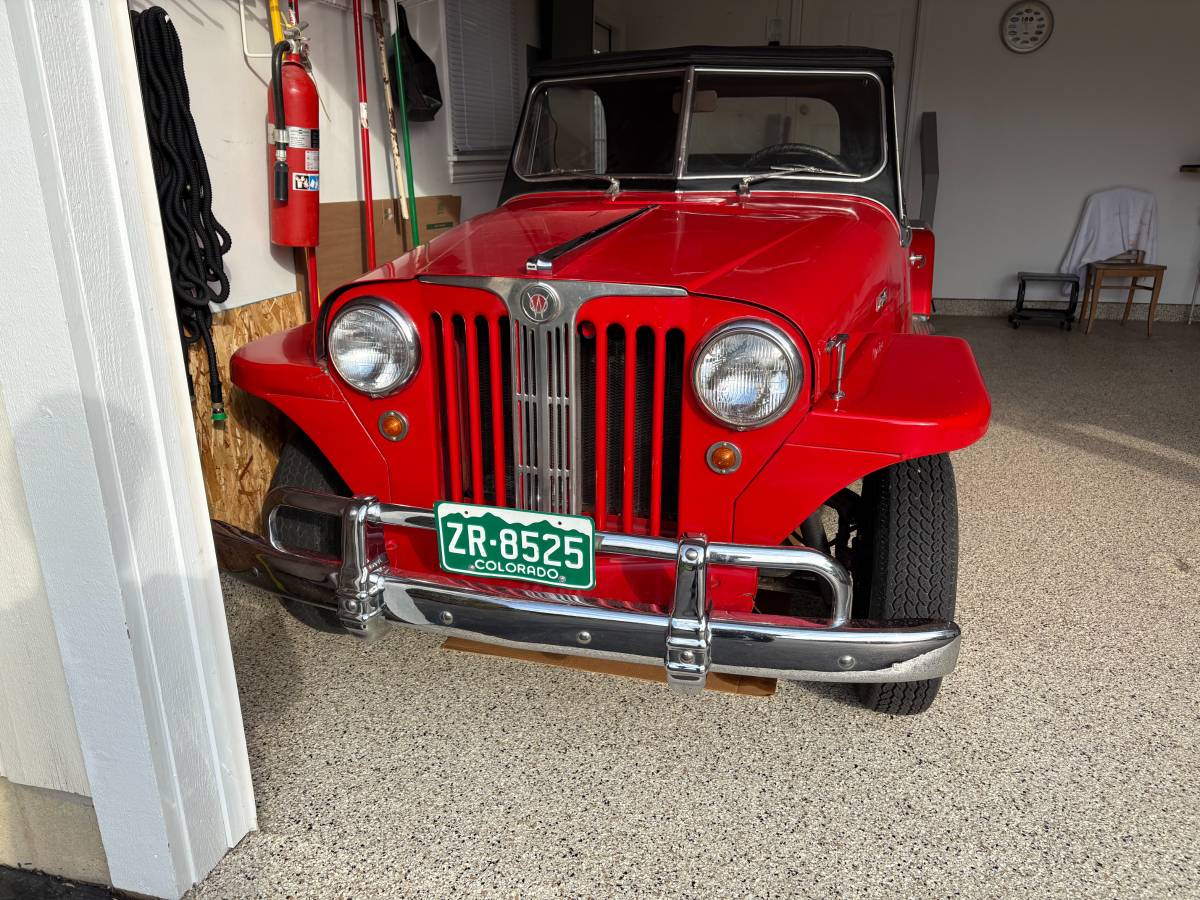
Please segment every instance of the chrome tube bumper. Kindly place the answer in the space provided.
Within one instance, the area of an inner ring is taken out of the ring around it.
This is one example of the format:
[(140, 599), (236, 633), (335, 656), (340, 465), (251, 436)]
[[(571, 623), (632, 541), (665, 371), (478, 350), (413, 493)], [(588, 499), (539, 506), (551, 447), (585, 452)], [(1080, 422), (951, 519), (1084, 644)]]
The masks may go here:
[[(662, 607), (599, 600), (543, 591), (486, 588), (470, 578), (414, 576), (388, 569), (382, 550), (381, 526), (435, 528), (432, 511), (381, 503), (370, 497), (345, 498), (285, 488), (271, 492), (265, 511), (266, 539), (216, 520), (212, 524), (221, 570), (266, 590), (336, 612), (349, 631), (368, 638), (390, 621), (433, 632), (528, 649), (664, 665), (671, 687), (686, 693), (702, 690), (708, 671), (802, 680), (853, 682), (909, 681), (944, 676), (954, 669), (959, 649), (959, 629), (954, 623), (937, 621), (875, 622), (850, 620), (851, 581), (843, 566), (826, 555), (810, 549), (708, 543), (703, 537), (686, 536), (680, 540), (597, 533), (597, 551), (670, 560), (676, 563), (675, 597)], [(829, 620), (712, 612), (706, 597), (707, 567), (713, 564), (812, 572), (826, 580), (834, 596)], [(285, 506), (341, 516), (344, 525), (341, 561), (282, 546), (274, 535), (275, 512)]]

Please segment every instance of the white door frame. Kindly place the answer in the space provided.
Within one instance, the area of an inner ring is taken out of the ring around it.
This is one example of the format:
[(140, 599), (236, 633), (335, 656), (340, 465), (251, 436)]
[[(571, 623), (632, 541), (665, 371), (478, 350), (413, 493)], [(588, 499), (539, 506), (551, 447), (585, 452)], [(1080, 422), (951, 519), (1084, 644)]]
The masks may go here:
[(16, 84), (0, 84), (25, 116), (9, 123), (11, 162), (0, 187), (5, 221), (1, 224), (0, 379), (92, 798), (114, 887), (146, 895), (178, 898), (256, 824), (249, 765), (166, 262), (125, 0), (8, 0), (0, 10), (0, 48), (11, 39)]

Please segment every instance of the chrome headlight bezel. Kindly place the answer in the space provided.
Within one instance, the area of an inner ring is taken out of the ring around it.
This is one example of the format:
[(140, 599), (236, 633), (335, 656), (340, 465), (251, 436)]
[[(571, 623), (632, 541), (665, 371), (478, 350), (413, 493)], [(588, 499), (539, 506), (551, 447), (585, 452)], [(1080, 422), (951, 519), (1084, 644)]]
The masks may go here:
[[(699, 403), (714, 420), (725, 426), (737, 431), (747, 431), (773, 423), (787, 414), (793, 406), (803, 384), (805, 371), (802, 357), (796, 345), (784, 331), (771, 323), (757, 319), (738, 319), (719, 326), (707, 336), (697, 349), (693, 357), (691, 382), (693, 391)], [(717, 342), (734, 335), (746, 333), (751, 334), (765, 339), (778, 348), (787, 364), (789, 380), (788, 388), (783, 400), (776, 409), (766, 416), (751, 422), (729, 420), (718, 413), (711, 404), (700, 381), (700, 374), (704, 359)]]
[[(345, 383), (358, 392), (374, 398), (392, 395), (409, 383), (420, 368), (421, 350), (419, 336), (412, 320), (403, 310), (380, 298), (363, 297), (354, 299), (338, 310), (331, 319), (326, 336), (326, 354), (330, 364)], [(398, 372), (397, 377), (384, 386), (372, 387), (365, 386), (347, 375), (339, 364), (334, 345), (334, 335), (339, 323), (346, 314), (357, 310), (369, 310), (384, 317), (396, 330), (400, 338), (411, 347), (410, 362)]]

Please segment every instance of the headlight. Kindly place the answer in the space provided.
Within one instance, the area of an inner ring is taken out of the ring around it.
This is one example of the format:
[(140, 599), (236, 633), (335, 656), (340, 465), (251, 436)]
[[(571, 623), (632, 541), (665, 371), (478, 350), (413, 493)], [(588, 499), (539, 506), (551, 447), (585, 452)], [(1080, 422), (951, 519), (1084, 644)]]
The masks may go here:
[(375, 396), (391, 393), (403, 386), (415, 373), (419, 359), (419, 346), (415, 328), (407, 316), (391, 305), (379, 300), (366, 299), (353, 301), (335, 316), (329, 332), (328, 349), (330, 360), (341, 378), (357, 390)]
[(778, 328), (763, 322), (752, 320), (739, 320), (720, 327), (706, 339), (696, 355), (693, 373), (693, 385), (698, 399), (714, 418), (737, 429), (754, 428), (776, 420), (787, 412), (798, 394), (803, 378), (803, 367), (799, 353), (791, 340)]

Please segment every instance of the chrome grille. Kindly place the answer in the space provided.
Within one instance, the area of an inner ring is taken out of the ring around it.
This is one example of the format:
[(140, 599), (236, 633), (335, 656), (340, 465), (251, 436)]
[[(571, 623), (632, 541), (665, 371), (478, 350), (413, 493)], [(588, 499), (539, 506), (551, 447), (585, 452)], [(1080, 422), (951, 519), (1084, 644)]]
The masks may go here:
[(575, 403), (577, 376), (572, 324), (568, 322), (552, 327), (532, 327), (519, 322), (513, 330), (513, 417), (516, 479), (516, 502), (519, 508), (549, 512), (578, 513), (580, 508), (576, 460), (578, 456), (578, 414)]
[[(659, 286), (569, 281), (542, 282), (528, 279), (422, 276), (429, 283), (488, 290), (503, 300), (508, 316), (456, 310), (452, 301), (433, 314), (440, 404), (444, 410), (440, 438), (445, 449), (443, 483), (447, 499), (566, 514), (596, 513), (599, 527), (605, 526), (609, 504), (594, 499), (616, 491), (623, 530), (647, 529), (660, 534), (664, 505), (670, 518), (678, 495), (678, 424), (683, 334), (634, 325), (628, 326), (650, 354), (621, 354), (621, 371), (604, 378), (604, 385), (630, 414), (616, 429), (596, 425), (607, 414), (597, 389), (596, 369), (609, 367), (608, 350), (597, 357), (595, 330), (619, 326), (589, 318), (587, 339), (576, 334), (578, 312), (586, 301), (601, 296), (682, 297), (683, 289)], [(525, 307), (522, 295), (544, 294), (539, 308)], [(599, 466), (598, 444), (620, 440), (607, 450), (607, 463)], [(580, 352), (588, 356), (586, 385), (581, 371)], [(650, 397), (667, 398), (665, 406)], [(580, 433), (586, 423), (586, 444)], [(650, 459), (672, 461), (666, 466)]]

